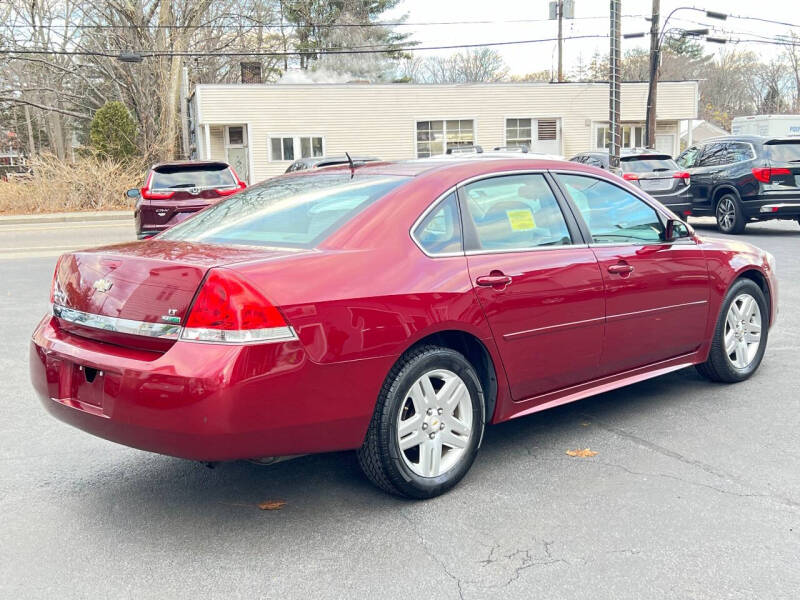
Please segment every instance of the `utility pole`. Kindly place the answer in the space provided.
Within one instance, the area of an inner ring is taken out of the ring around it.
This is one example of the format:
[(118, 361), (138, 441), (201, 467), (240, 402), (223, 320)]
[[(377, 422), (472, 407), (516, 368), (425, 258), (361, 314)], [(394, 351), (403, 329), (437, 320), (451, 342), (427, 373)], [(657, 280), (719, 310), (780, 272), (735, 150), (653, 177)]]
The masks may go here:
[(645, 134), (645, 143), (646, 147), (651, 148), (655, 147), (656, 114), (657, 104), (657, 96), (658, 76), (660, 59), (659, 26), (660, 0), (652, 0), (652, 16), (650, 34), (650, 51), (649, 84), (647, 103)]
[(563, 82), (563, 20), (564, 0), (557, 0), (557, 4), (558, 34), (558, 82)]
[(610, 167), (619, 169), (620, 159), (620, 144), (621, 138), (620, 115), (620, 56), (621, 34), (621, 23), (620, 0), (610, 0), (610, 42), (609, 65), (610, 94), (609, 101), (609, 129), (611, 138), (610, 155)]

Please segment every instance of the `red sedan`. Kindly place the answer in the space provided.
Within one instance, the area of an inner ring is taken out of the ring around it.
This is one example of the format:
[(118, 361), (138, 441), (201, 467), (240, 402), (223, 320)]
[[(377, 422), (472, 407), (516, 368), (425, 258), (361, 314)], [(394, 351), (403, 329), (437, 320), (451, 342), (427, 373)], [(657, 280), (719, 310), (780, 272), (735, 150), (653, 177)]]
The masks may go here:
[(704, 238), (636, 187), (602, 170), (560, 161), (492, 160), (487, 161), (386, 163), (281, 176), (239, 193), (151, 240), (65, 254), (58, 262), (52, 289), (52, 310), (33, 332), (30, 367), (33, 385), (44, 406), (57, 418), (106, 439), (150, 451), (207, 462), (355, 449), (367, 477), (388, 492), (428, 498), (448, 490), (466, 474), (478, 452), (485, 424), (505, 421), (693, 365), (712, 381), (735, 382), (749, 378), (759, 366), (776, 313), (777, 287), (772, 256), (749, 244)]

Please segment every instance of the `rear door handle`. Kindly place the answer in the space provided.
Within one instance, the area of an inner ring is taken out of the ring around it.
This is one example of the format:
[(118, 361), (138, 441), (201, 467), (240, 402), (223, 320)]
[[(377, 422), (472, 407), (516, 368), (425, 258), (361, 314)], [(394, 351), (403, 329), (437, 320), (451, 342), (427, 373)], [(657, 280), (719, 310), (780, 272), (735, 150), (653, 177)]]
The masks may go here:
[(511, 276), (509, 276), (502, 274), (495, 274), (491, 275), (486, 275), (477, 277), (476, 282), (477, 285), (487, 287), (504, 286), (510, 284), (512, 280)]
[(628, 274), (634, 271), (634, 266), (627, 264), (616, 264), (610, 265), (607, 269), (609, 273), (616, 274), (622, 274), (620, 275)]

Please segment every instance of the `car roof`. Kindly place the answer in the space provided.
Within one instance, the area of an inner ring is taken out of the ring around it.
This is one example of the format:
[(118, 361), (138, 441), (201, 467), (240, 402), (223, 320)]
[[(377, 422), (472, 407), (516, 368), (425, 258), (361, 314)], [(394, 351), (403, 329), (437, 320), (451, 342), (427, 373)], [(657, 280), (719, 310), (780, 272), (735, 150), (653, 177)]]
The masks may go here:
[(711, 143), (736, 142), (743, 142), (763, 144), (765, 142), (772, 139), (764, 136), (754, 135), (730, 135), (726, 136), (719, 136), (706, 139), (692, 146), (700, 146), (707, 145)]

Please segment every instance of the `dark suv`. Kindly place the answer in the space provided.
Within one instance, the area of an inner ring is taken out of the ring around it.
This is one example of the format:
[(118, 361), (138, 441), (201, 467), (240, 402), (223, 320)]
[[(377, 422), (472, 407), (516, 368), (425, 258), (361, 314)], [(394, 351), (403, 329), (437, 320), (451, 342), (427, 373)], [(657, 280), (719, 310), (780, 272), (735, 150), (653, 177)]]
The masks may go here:
[(240, 180), (231, 166), (224, 162), (208, 161), (180, 161), (154, 165), (147, 174), (144, 186), (140, 189), (127, 190), (127, 197), (138, 199), (134, 211), (136, 232), (139, 239), (150, 237), (184, 220), (196, 212), (212, 204), (245, 188), (246, 184)]
[(800, 220), (800, 138), (774, 138), (741, 135), (713, 138), (692, 146), (679, 155), (675, 162), (691, 175), (692, 215), (714, 215), (720, 231), (734, 234), (743, 232), (748, 222), (778, 219)]

